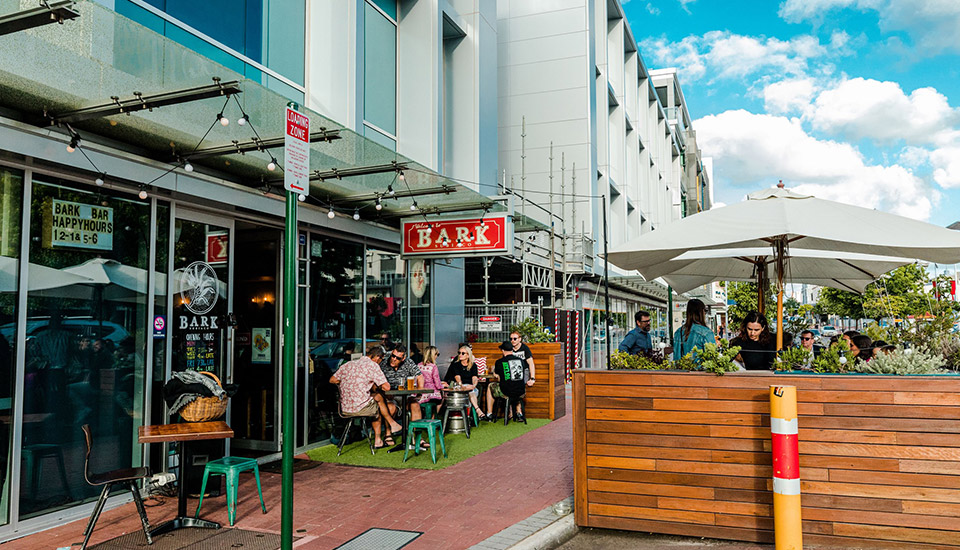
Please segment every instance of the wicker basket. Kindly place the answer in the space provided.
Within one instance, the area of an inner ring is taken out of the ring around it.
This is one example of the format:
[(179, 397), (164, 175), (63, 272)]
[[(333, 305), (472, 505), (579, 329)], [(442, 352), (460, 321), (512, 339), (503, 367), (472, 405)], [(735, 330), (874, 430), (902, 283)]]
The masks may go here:
[[(226, 396), (222, 399), (216, 397), (199, 397), (181, 409), (179, 413), (182, 419), (188, 422), (204, 422), (217, 419), (224, 415), (226, 411), (228, 399)], [(211, 372), (201, 371), (201, 373), (212, 377), (219, 385), (221, 384), (219, 378)]]

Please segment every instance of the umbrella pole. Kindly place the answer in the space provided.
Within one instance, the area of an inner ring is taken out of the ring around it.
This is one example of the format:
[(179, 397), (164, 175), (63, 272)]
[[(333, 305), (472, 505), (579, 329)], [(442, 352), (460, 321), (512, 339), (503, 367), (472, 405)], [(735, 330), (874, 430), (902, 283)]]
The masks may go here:
[(784, 286), (783, 282), (784, 276), (784, 259), (785, 247), (784, 238), (781, 238), (776, 241), (775, 248), (776, 253), (775, 264), (777, 275), (777, 286), (778, 290), (777, 305), (777, 350), (783, 350), (783, 336), (784, 332), (783, 317), (783, 296)]

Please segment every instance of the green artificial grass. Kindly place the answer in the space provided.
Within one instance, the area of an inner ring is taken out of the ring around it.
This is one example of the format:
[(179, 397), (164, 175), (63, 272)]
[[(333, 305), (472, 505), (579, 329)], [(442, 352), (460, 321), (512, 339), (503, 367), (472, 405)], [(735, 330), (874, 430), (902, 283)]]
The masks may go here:
[[(417, 469), (437, 470), (452, 465), (486, 451), (537, 428), (548, 424), (549, 420), (527, 418), (528, 424), (511, 422), (505, 427), (501, 421), (493, 424), (482, 422), (480, 426), (471, 428), (471, 436), (468, 440), (464, 434), (448, 434), (444, 437), (448, 456), (444, 458), (437, 440), (437, 463), (433, 465), (429, 450), (423, 451), (417, 456), (410, 451), (408, 460), (404, 463), (402, 451), (387, 453), (387, 448), (377, 449), (375, 455), (371, 455), (366, 439), (349, 443), (344, 447), (342, 455), (337, 458), (337, 446), (332, 444), (308, 451), (307, 455), (311, 460), (357, 466), (400, 469), (412, 468)], [(428, 440), (424, 432), (423, 440)]]

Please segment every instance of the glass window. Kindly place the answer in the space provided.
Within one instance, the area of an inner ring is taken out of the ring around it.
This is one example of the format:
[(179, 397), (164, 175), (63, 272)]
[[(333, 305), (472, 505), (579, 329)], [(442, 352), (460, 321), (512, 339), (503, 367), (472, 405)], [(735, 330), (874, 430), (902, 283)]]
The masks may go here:
[(407, 343), (406, 306), (407, 273), (405, 261), (397, 254), (374, 250), (368, 250), (366, 254), (366, 280), (367, 334), (369, 338), (383, 340), (385, 336), (388, 343)]
[[(0, 414), (12, 419), (15, 368), (17, 304), (21, 223), (21, 214), (23, 175), (21, 171), (8, 169), (0, 167)], [(0, 524), (9, 523), (9, 493), (10, 485), (7, 481), (9, 476), (10, 456), (12, 447), (10, 422), (1, 422), (0, 427), (0, 508)]]
[(392, 151), (396, 152), (396, 141), (380, 132), (364, 124), (363, 129), (363, 135), (368, 138)]
[(365, 3), (364, 32), (364, 119), (391, 134), (396, 135), (397, 55), (397, 26), (369, 3)]
[(150, 203), (102, 190), (84, 190), (54, 178), (35, 182), (31, 199), (29, 278), (26, 333), (20, 512), (22, 520), (93, 498), (99, 490), (86, 484), (82, 476), (85, 446), (81, 426), (90, 424), (95, 443), (94, 470), (101, 471), (134, 466), (138, 455), (135, 430), (143, 421), (137, 381), (144, 380), (148, 268)]
[(411, 260), (409, 264), (410, 295), (409, 299), (410, 311), (410, 354), (412, 359), (419, 355), (418, 363), (422, 358), (422, 350), (427, 346), (431, 345), (430, 306), (430, 274), (431, 262), (427, 260)]
[(362, 343), (363, 333), (363, 245), (314, 235), (310, 243), (309, 257), (310, 265), (310, 309), (308, 327), (311, 367), (309, 373), (308, 404), (308, 444), (330, 438), (333, 419), (337, 413), (337, 389), (328, 383), (329, 378), (343, 362), (359, 356), (373, 340)]
[(390, 16), (393, 20), (397, 20), (398, 11), (397, 6), (397, 0), (368, 0), (373, 4), (380, 8), (383, 12)]

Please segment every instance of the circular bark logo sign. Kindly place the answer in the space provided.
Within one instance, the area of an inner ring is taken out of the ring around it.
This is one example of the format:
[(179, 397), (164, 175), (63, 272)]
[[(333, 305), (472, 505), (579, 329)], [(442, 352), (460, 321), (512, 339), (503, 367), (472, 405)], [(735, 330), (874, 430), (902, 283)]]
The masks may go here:
[(185, 307), (191, 312), (197, 315), (204, 315), (213, 308), (219, 297), (219, 281), (213, 268), (207, 262), (196, 261), (185, 268), (180, 275), (179, 282), (179, 290)]

